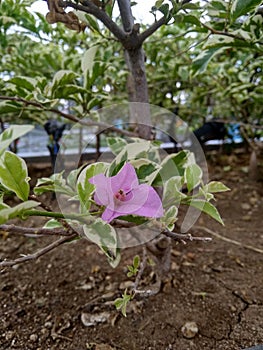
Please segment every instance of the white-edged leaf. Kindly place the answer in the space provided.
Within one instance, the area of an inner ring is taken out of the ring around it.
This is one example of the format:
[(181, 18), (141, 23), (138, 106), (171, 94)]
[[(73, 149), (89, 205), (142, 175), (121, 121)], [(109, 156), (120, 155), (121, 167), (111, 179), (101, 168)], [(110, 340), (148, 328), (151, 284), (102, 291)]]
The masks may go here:
[(28, 199), (29, 192), (30, 190), (28, 173), (27, 166), (24, 160), (12, 152), (7, 151), (0, 157), (0, 182), (8, 189), (16, 194), (18, 198), (24, 201)]
[(98, 174), (105, 173), (106, 169), (107, 169), (109, 164), (108, 163), (100, 162), (96, 162), (98, 163), (91, 164), (84, 168), (79, 175), (77, 182), (77, 191), (81, 205), (82, 212), (89, 210), (90, 206), (91, 205), (90, 200), (95, 188), (95, 186), (89, 182), (89, 179)]
[(148, 159), (142, 158), (138, 159), (135, 159), (130, 161), (130, 162), (134, 167), (136, 171), (137, 176), (140, 181), (140, 182), (144, 182), (150, 184), (156, 175), (156, 172), (160, 170), (160, 165)]
[(255, 10), (257, 7), (258, 6), (262, 4), (262, 0), (234, 0), (231, 7), (231, 15), (233, 19), (234, 20), (243, 15), (245, 15), (250, 12)]
[(13, 141), (21, 137), (35, 128), (34, 127), (33, 125), (14, 125), (16, 124), (12, 125), (3, 131), (0, 135), (0, 155), (4, 152)]
[(43, 228), (48, 229), (58, 228), (62, 227), (62, 224), (58, 221), (55, 219), (51, 219), (47, 222), (46, 222), (44, 226), (43, 227)]
[(127, 141), (124, 139), (120, 137), (107, 137), (107, 143), (111, 150), (114, 155), (116, 155), (120, 153), (127, 144)]
[(220, 47), (212, 47), (214, 48), (207, 49), (201, 52), (193, 61), (192, 66), (192, 70), (195, 76), (196, 74), (203, 73), (206, 69), (208, 64), (213, 57), (217, 54), (221, 52), (224, 48)]
[(224, 225), (223, 221), (216, 207), (212, 204), (203, 200), (196, 199), (192, 199), (188, 204), (191, 206), (192, 206), (207, 214), (220, 223), (220, 224)]
[(18, 206), (12, 207), (11, 207), (0, 210), (0, 224), (2, 224), (13, 218), (19, 217), (23, 219), (25, 218), (25, 211), (28, 210), (35, 208), (35, 207), (41, 205), (38, 202), (30, 200), (31, 201), (26, 201), (17, 205)]
[(88, 74), (86, 73), (92, 71), (96, 54), (97, 50), (98, 50), (98, 46), (96, 45), (91, 47), (87, 50), (85, 52), (83, 55), (83, 57), (81, 63), (81, 68), (84, 74)]
[(116, 267), (120, 260), (120, 252), (118, 246), (118, 240), (116, 232), (114, 228), (109, 224), (104, 221), (100, 218), (97, 218), (94, 222), (88, 225), (83, 225), (84, 235), (90, 240), (94, 243), (97, 244), (107, 257), (109, 262), (111, 266)]
[(27, 90), (31, 92), (32, 91), (35, 89), (38, 82), (36, 79), (24, 76), (17, 76), (15, 77), (10, 79), (9, 82), (17, 86)]
[(213, 193), (229, 191), (231, 189), (227, 187), (227, 186), (222, 183), (218, 181), (212, 181), (210, 182), (204, 186), (204, 190), (209, 193)]
[(165, 225), (169, 230), (173, 230), (174, 226), (174, 224), (177, 220), (178, 213), (178, 209), (177, 207), (173, 205), (167, 211), (166, 209), (163, 217), (162, 217), (160, 221), (165, 224)]
[(162, 200), (164, 208), (170, 207), (173, 204), (179, 204), (182, 198), (185, 198), (186, 196), (185, 194), (181, 192), (182, 187), (184, 180), (185, 179), (181, 176), (173, 176), (168, 180), (164, 182), (163, 189), (163, 196)]
[(188, 192), (190, 192), (201, 183), (202, 175), (202, 169), (196, 164), (192, 164), (186, 167), (184, 177), (185, 175), (185, 182), (187, 186)]

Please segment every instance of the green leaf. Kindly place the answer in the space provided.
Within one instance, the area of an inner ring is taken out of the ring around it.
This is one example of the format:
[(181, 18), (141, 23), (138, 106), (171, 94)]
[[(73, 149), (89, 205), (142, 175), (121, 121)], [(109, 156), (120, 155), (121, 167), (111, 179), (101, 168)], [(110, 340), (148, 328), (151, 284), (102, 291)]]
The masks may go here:
[(160, 170), (160, 165), (148, 159), (142, 158), (138, 159), (132, 160), (130, 162), (134, 167), (136, 171), (137, 176), (140, 181), (141, 182), (145, 182), (151, 185), (151, 181), (155, 178), (156, 174), (156, 172)]
[(177, 153), (168, 155), (162, 160), (160, 169), (152, 183), (153, 186), (161, 186), (172, 177), (177, 176), (181, 176), (183, 175), (191, 154), (189, 151), (184, 150)]
[(107, 137), (106, 141), (112, 152), (115, 155), (119, 154), (123, 149), (126, 145), (127, 147), (127, 141), (120, 137)]
[(174, 227), (174, 224), (177, 220), (178, 212), (178, 208), (176, 206), (172, 206), (167, 210), (166, 210), (163, 217), (161, 218), (161, 222), (164, 223), (167, 228), (172, 231)]
[(194, 74), (194, 75), (199, 74), (205, 71), (207, 67), (208, 64), (213, 57), (221, 51), (223, 50), (223, 48), (217, 47), (213, 48), (211, 48), (203, 51), (193, 60), (192, 65), (192, 70)]
[(187, 204), (193, 207), (194, 207), (207, 214), (217, 221), (221, 224), (224, 225), (224, 224), (218, 211), (214, 205), (209, 202), (207, 202), (203, 200), (195, 199), (191, 199)]
[(238, 17), (239, 17), (255, 10), (257, 7), (258, 6), (262, 4), (262, 0), (234, 0), (231, 7), (231, 15), (234, 22)]
[(40, 195), (47, 192), (54, 192), (64, 194), (73, 197), (76, 195), (75, 191), (69, 186), (66, 184), (66, 180), (63, 177), (63, 171), (60, 173), (56, 173), (50, 176), (50, 178), (43, 177), (43, 178), (38, 179), (37, 183), (33, 191), (36, 195)]
[(210, 182), (204, 186), (204, 188), (205, 192), (212, 193), (222, 192), (229, 191), (230, 189), (222, 183), (218, 181), (212, 181)]
[(197, 27), (201, 27), (200, 21), (196, 16), (190, 15), (184, 15), (182, 18), (183, 22), (185, 23), (189, 23), (199, 26)]
[(133, 267), (136, 269), (138, 269), (140, 265), (140, 257), (137, 255), (136, 255), (133, 260)]
[(90, 200), (95, 188), (95, 186), (89, 182), (89, 179), (94, 176), (98, 174), (105, 173), (106, 170), (109, 164), (108, 163), (100, 162), (96, 162), (98, 163), (91, 164), (84, 168), (81, 172), (78, 178), (77, 183), (77, 192), (80, 200), (81, 206), (81, 210), (82, 212), (86, 212), (90, 208), (91, 204)]
[(159, 11), (167, 18), (168, 18), (170, 13), (169, 10), (169, 5), (165, 3), (166, 4), (162, 4), (159, 8), (158, 6), (158, 11)]
[(0, 135), (0, 155), (4, 152), (13, 141), (21, 137), (27, 133), (34, 129), (34, 126), (24, 124), (26, 125), (13, 125), (6, 129)]
[(127, 293), (126, 289), (125, 291), (121, 298), (117, 298), (114, 302), (114, 304), (117, 310), (121, 310), (122, 314), (126, 317), (126, 312), (128, 301), (129, 303), (132, 299), (132, 295), (128, 294)]
[(13, 78), (8, 81), (19, 87), (27, 90), (31, 92), (32, 91), (36, 88), (37, 82), (37, 80), (36, 79), (24, 76), (17, 76)]
[(58, 92), (58, 88), (60, 88), (64, 87), (68, 84), (69, 84), (73, 83), (77, 76), (78, 75), (74, 72), (70, 70), (60, 70), (58, 71), (57, 71), (53, 78), (53, 80), (50, 88), (52, 97), (53, 96), (54, 98)]
[(173, 176), (168, 180), (164, 182), (163, 189), (163, 196), (162, 200), (164, 208), (168, 208), (172, 205), (177, 204), (179, 204), (182, 199), (182, 198), (186, 198), (185, 194), (181, 192), (183, 183), (184, 181), (184, 177), (180, 176)]
[(187, 166), (185, 170), (185, 182), (187, 186), (188, 192), (190, 192), (201, 183), (202, 175), (202, 171), (200, 167), (196, 164), (192, 164), (188, 166)]
[(62, 224), (58, 221), (56, 219), (52, 219), (45, 223), (44, 227), (43, 225), (43, 228), (48, 229), (58, 228), (62, 227)]
[(19, 112), (21, 107), (22, 106), (18, 103), (13, 101), (0, 101), (0, 114), (15, 113)]
[(9, 208), (9, 206), (3, 202), (3, 200), (4, 194), (2, 194), (4, 193), (0, 194), (0, 210)]
[(25, 211), (33, 208), (41, 204), (35, 201), (26, 201), (22, 203), (21, 203), (16, 206), (11, 208), (7, 208), (0, 210), (0, 224), (2, 224), (13, 218), (20, 217), (21, 219), (25, 219)]
[(162, 7), (162, 5), (164, 2), (164, 0), (158, 0), (156, 1), (154, 6), (157, 8), (159, 8), (161, 5)]
[(81, 63), (81, 67), (84, 74), (86, 74), (92, 71), (93, 69), (94, 61), (98, 47), (99, 46), (95, 45), (88, 49), (83, 55), (83, 57)]
[(83, 225), (84, 235), (90, 240), (99, 246), (100, 248), (107, 257), (109, 262), (112, 267), (116, 267), (120, 260), (120, 251), (118, 247), (118, 241), (116, 232), (114, 228), (109, 224), (104, 221), (100, 218), (97, 218), (94, 222), (88, 225)]
[(28, 173), (27, 166), (24, 160), (12, 152), (6, 151), (2, 156), (0, 160), (0, 182), (8, 189), (14, 192), (17, 196), (19, 198), (25, 202), (28, 198), (29, 192), (30, 190)]
[(87, 14), (85, 14), (85, 18), (90, 28), (94, 31), (98, 33), (102, 32), (101, 31), (101, 30), (95, 18), (94, 17)]

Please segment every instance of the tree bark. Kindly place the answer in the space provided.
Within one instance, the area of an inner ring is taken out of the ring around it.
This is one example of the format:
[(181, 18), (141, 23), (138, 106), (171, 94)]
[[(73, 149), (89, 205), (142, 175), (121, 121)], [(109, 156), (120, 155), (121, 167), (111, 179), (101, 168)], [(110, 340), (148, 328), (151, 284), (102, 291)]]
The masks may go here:
[(145, 55), (140, 41), (138, 37), (139, 33), (139, 25), (134, 23), (134, 21), (129, 0), (118, 0), (118, 4), (123, 25), (123, 29), (127, 36), (127, 40), (122, 43), (125, 49), (125, 58), (128, 69), (130, 73), (127, 83), (127, 86), (130, 104), (130, 123), (137, 125), (137, 131), (140, 137), (147, 139), (151, 139), (151, 119), (149, 102), (148, 89), (145, 66)]

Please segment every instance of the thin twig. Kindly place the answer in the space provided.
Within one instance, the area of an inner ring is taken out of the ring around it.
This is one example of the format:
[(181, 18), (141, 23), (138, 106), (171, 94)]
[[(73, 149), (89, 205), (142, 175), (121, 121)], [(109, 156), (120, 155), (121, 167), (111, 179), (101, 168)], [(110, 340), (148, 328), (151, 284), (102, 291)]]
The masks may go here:
[(55, 241), (36, 252), (35, 253), (23, 256), (14, 260), (5, 260), (0, 262), (0, 267), (9, 267), (29, 261), (35, 260), (66, 242), (78, 236), (76, 235), (78, 234), (72, 234), (72, 235), (65, 237), (60, 238), (60, 239)]
[(138, 291), (138, 287), (142, 277), (144, 271), (146, 267), (147, 261), (147, 253), (145, 245), (143, 248), (143, 255), (142, 260), (140, 264), (140, 267), (135, 280), (133, 288), (133, 291), (136, 295), (136, 293), (140, 291)]
[(134, 137), (139, 136), (135, 133), (120, 129), (112, 125), (106, 123), (93, 121), (89, 121), (84, 119), (80, 119), (72, 114), (66, 113), (54, 108), (48, 108), (46, 107), (42, 104), (38, 102), (30, 100), (26, 100), (26, 99), (20, 97), (6, 96), (0, 96), (0, 100), (4, 100), (20, 102), (24, 104), (26, 105), (24, 106), (33, 106), (43, 110), (43, 111), (50, 112), (54, 113), (63, 117), (68, 120), (78, 123), (85, 126), (97, 126), (104, 131), (105, 130), (110, 130), (126, 136)]
[(173, 240), (178, 241), (185, 243), (187, 243), (184, 241), (199, 241), (208, 242), (212, 241), (212, 238), (210, 237), (201, 237), (193, 236), (190, 234), (189, 233), (185, 234), (178, 233), (167, 230), (165, 230), (161, 232), (161, 233), (168, 237), (172, 238)]
[(0, 234), (14, 234), (21, 235), (27, 237), (32, 237), (53, 236), (69, 236), (73, 233), (68, 231), (63, 228), (53, 228), (51, 229), (39, 227), (33, 228), (18, 226), (17, 226), (13, 224), (9, 225), (0, 225)]
[(218, 233), (211, 230), (205, 227), (201, 226), (195, 226), (196, 229), (201, 230), (202, 230), (219, 239), (232, 244), (248, 249), (253, 251), (259, 253), (263, 254), (263, 249), (257, 248), (250, 245), (247, 245), (242, 243), (223, 236)]

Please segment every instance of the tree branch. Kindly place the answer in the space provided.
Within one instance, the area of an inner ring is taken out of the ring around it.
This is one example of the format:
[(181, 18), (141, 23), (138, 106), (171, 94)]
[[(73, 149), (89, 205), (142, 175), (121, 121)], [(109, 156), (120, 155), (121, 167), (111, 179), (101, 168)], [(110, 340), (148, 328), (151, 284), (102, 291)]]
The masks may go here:
[(88, 0), (81, 0), (81, 5), (80, 3), (76, 3), (69, 1), (60, 1), (59, 3), (61, 7), (71, 7), (75, 9), (76, 10), (82, 11), (86, 13), (94, 15), (94, 16), (104, 24), (117, 39), (121, 41), (125, 40), (126, 35), (124, 31), (114, 22), (112, 20), (108, 15), (97, 6), (90, 1)]
[(138, 39), (140, 43), (141, 44), (156, 31), (163, 25), (167, 23), (169, 21), (169, 17), (164, 16), (161, 18), (150, 26), (150, 27), (140, 34), (138, 35)]
[(213, 34), (225, 36), (234, 38), (235, 39), (236, 39), (247, 42), (248, 41), (244, 38), (240, 36), (238, 36), (234, 34), (224, 31), (219, 31), (209, 26), (201, 21), (200, 22), (200, 23), (203, 27), (207, 29)]
[(36, 228), (17, 226), (13, 224), (9, 225), (2, 224), (4, 225), (0, 225), (0, 234), (14, 234), (21, 235), (27, 237), (32, 237), (53, 236), (69, 236), (73, 233), (68, 231), (63, 228), (54, 228), (50, 229), (39, 227)]
[(134, 23), (134, 21), (131, 9), (130, 1), (128, 0), (117, 0), (119, 8), (123, 26), (125, 32), (129, 32), (128, 33), (132, 31)]
[(186, 241), (199, 241), (208, 242), (212, 241), (212, 238), (210, 237), (199, 237), (193, 236), (190, 234), (183, 234), (174, 232), (167, 230), (163, 230), (165, 231), (160, 232), (164, 235), (171, 238), (176, 241), (182, 242), (182, 243), (186, 244), (185, 240)]
[(0, 262), (0, 267), (9, 267), (29, 261), (38, 259), (38, 258), (66, 242), (71, 240), (76, 237), (77, 237), (77, 234), (72, 234), (72, 235), (65, 237), (60, 238), (60, 239), (55, 241), (36, 252), (35, 253), (23, 256), (14, 260), (4, 260)]
[(4, 96), (0, 96), (0, 100), (5, 100), (21, 102), (25, 104), (27, 106), (34, 106), (46, 112), (51, 112), (61, 116), (68, 120), (78, 123), (85, 126), (97, 126), (101, 129), (105, 129), (104, 130), (108, 129), (122, 135), (133, 137), (138, 137), (137, 133), (127, 131), (105, 123), (92, 121), (88, 121), (84, 119), (80, 119), (71, 114), (63, 112), (57, 109), (53, 108), (47, 108), (42, 104), (38, 102), (34, 101), (27, 100), (23, 98), (19, 97)]

